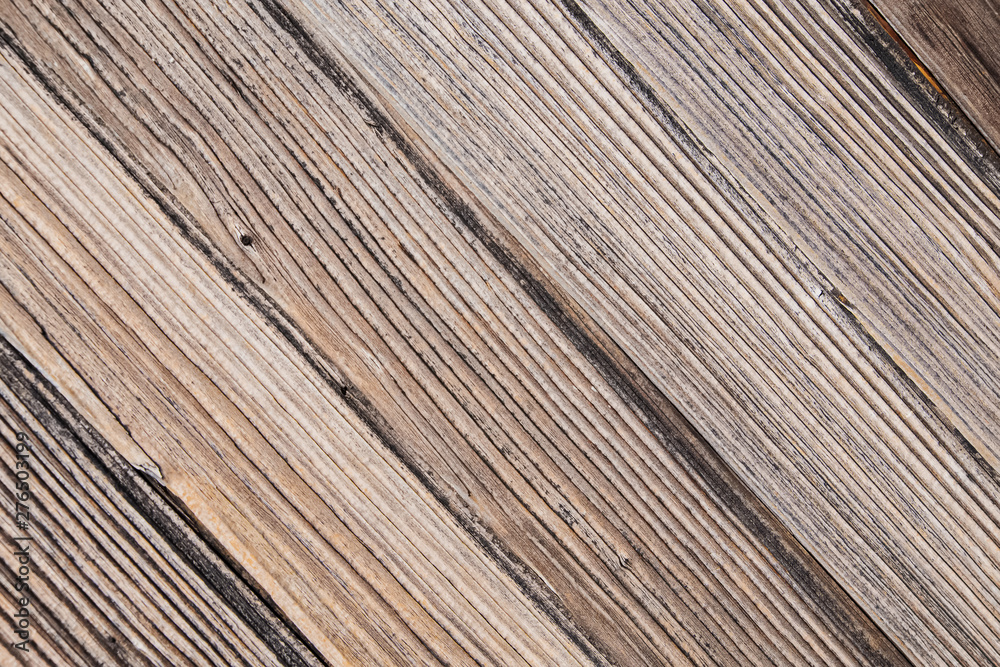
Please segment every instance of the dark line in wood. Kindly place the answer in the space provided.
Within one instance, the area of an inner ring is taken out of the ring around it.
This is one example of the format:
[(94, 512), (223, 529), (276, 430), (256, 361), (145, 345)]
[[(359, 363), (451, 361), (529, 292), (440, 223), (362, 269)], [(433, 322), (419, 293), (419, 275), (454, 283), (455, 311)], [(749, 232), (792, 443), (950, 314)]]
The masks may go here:
[[(618, 364), (584, 329), (539, 278), (522, 263), (510, 248), (517, 247), (512, 239), (505, 239), (509, 247), (500, 242), (471, 208), (441, 177), (392, 122), (333, 59), (313, 39), (291, 15), (273, 0), (260, 0), (273, 20), (287, 32), (316, 66), (345, 94), (356, 102), (370, 120), (370, 124), (381, 137), (390, 141), (406, 157), (432, 190), (448, 205), (452, 212), (524, 289), (533, 301), (611, 385), (622, 400), (640, 415), (662, 444), (681, 458), (702, 477), (706, 485), (752, 534), (760, 540), (815, 602), (835, 621), (862, 654), (874, 664), (886, 665), (910, 662), (900, 654), (889, 657), (877, 651), (863, 631), (854, 624), (842, 601), (850, 599), (828, 574), (829, 582), (819, 582), (809, 567), (825, 572), (821, 565), (804, 552), (798, 557), (787, 550), (781, 538), (767, 523), (778, 524), (776, 517), (758, 501), (752, 509), (744, 499), (756, 498), (723, 461), (715, 456), (710, 460), (684, 440), (681, 434), (647, 396), (652, 395), (667, 403), (677, 419), (683, 419), (672, 402), (651, 386), (642, 391), (630, 378), (637, 378), (638, 369), (623, 367), (624, 353), (617, 349)], [(707, 152), (666, 109), (634, 68), (598, 29), (574, 0), (563, 0), (563, 5), (575, 20), (628, 77), (631, 84), (640, 91), (640, 97), (656, 105), (671, 122), (667, 128), (686, 150), (703, 154)], [(828, 585), (837, 587), (844, 597), (838, 601), (826, 589)], [(720, 173), (714, 182), (725, 182)], [(694, 428), (684, 420), (685, 426), (695, 433)], [(604, 340), (604, 346), (614, 346), (613, 342)], [(696, 160), (696, 164), (706, 164), (707, 160)], [(895, 645), (882, 633), (887, 644)], [(881, 632), (872, 622), (873, 631)]]
[[(665, 128), (675, 139), (688, 156), (727, 198), (735, 198), (739, 203), (738, 210), (754, 210), (746, 196), (737, 185), (728, 183), (724, 176), (702, 155), (690, 153), (692, 149), (704, 154), (704, 149), (681, 122), (668, 109), (634, 67), (617, 49), (574, 0), (560, 0), (568, 13), (594, 41), (619, 70), (640, 98), (654, 110), (654, 116), (664, 124)], [(923, 95), (918, 106), (924, 113), (934, 113), (939, 125), (948, 129), (947, 136), (958, 138), (955, 126), (947, 123), (937, 100), (931, 98), (928, 84), (916, 85), (919, 81), (912, 71), (912, 62), (889, 59), (897, 72), (908, 74), (906, 92), (916, 92)], [(848, 308), (842, 307), (843, 314), (853, 323), (855, 331), (864, 336), (872, 349), (878, 350), (896, 372), (899, 380), (907, 384), (921, 400), (937, 413), (933, 404), (898, 367), (861, 325)], [(967, 159), (978, 158), (975, 162), (991, 169), (993, 180), (985, 179), (992, 184), (996, 182), (995, 155), (984, 143), (985, 155), (969, 150), (972, 146), (965, 140), (965, 151), (960, 151)], [(980, 456), (973, 456), (989, 477), (996, 479), (996, 471)], [(854, 640), (864, 642), (858, 647), (868, 652), (870, 647), (865, 636), (851, 634)], [(824, 609), (830, 597), (822, 587), (814, 587), (814, 591), (824, 600)], [(897, 561), (896, 574), (906, 579), (907, 569)], [(859, 30), (859, 25), (852, 22), (852, 26), (865, 37), (871, 35), (871, 30)], [(938, 613), (949, 619), (951, 615), (938, 605), (934, 605)], [(873, 38), (871, 44), (886, 45)], [(960, 441), (966, 440), (956, 431)], [(909, 63), (910, 69), (900, 67)], [(838, 586), (844, 596), (848, 593)], [(867, 616), (863, 609), (858, 610)]]
[(275, 654), (284, 664), (296, 667), (315, 667), (329, 664), (297, 629), (283, 618), (280, 610), (264, 599), (230, 566), (232, 559), (223, 551), (217, 551), (205, 537), (204, 529), (197, 530), (177, 512), (158, 487), (151, 484), (142, 476), (80, 415), (62, 394), (16, 350), (4, 336), (0, 335), (0, 376), (48, 432), (62, 441), (71, 455), (83, 456), (112, 482), (114, 487), (132, 505)]
[(867, 0), (858, 0), (872, 15), (878, 23), (907, 56), (918, 70), (944, 99), (954, 104), (954, 102), (933, 75), (916, 54), (906, 43), (903, 39), (892, 27), (876, 6)]
[[(75, 496), (71, 496), (75, 507), (68, 505), (65, 498), (60, 497), (60, 493), (67, 493), (66, 489), (56, 490), (52, 482), (59, 487), (60, 474), (72, 479), (79, 474), (88, 477), (100, 492), (107, 493), (107, 486), (102, 485), (77, 463), (76, 472), (67, 468), (65, 462), (55, 457), (51, 460), (36, 456), (36, 470), (45, 470), (45, 476), (38, 475), (38, 483), (65, 513), (73, 515), (80, 511), (88, 519), (78, 519), (80, 528), (109, 559), (115, 560), (115, 550), (121, 557), (130, 558), (122, 547), (123, 542), (139, 554), (147, 548), (138, 543), (133, 535), (105, 511), (97, 506), (89, 510)], [(246, 656), (242, 655), (236, 645), (224, 634), (209, 636), (204, 629), (212, 626), (212, 621), (202, 608), (196, 607), (192, 610), (201, 622), (193, 622), (189, 616), (188, 630), (194, 634), (188, 634), (180, 624), (174, 625), (178, 632), (184, 633), (188, 640), (207, 659), (211, 660), (213, 655), (221, 658), (220, 645), (225, 646), (237, 660), (249, 667)], [(179, 611), (176, 601), (172, 598), (181, 593), (176, 584), (169, 585), (169, 591), (147, 572), (140, 571), (139, 575), (162, 596), (168, 607), (163, 607), (161, 611), (166, 615)], [(45, 527), (54, 523), (54, 516), (46, 506), (40, 510), (49, 516), (51, 520), (36, 522), (35, 528), (54, 542), (65, 539), (78, 544), (75, 531), (66, 530), (65, 536), (61, 538)], [(117, 544), (109, 549), (93, 529), (104, 523), (107, 535)], [(166, 581), (170, 582), (170, 573), (154, 562), (147, 562), (146, 566), (151, 568)], [(4, 404), (11, 413), (16, 414), (17, 408), (1, 398), (0, 403)], [(76, 551), (63, 548), (62, 552), (72, 559), (76, 558)], [(140, 533), (142, 528), (136, 526), (123, 514), (124, 520)], [(197, 647), (196, 635), (204, 641), (206, 647)], [(35, 443), (45, 442), (40, 434), (35, 433)], [(72, 458), (72, 453), (68, 449), (64, 452)], [(30, 430), (16, 428), (11, 425), (11, 430)], [(55, 440), (54, 434), (48, 434), (49, 438)], [(112, 498), (105, 496), (109, 501), (114, 502)], [(148, 481), (156, 480), (147, 476)], [(88, 521), (94, 525), (87, 526)]]
[[(903, 93), (983, 180), (996, 195), (1000, 198), (1000, 158), (982, 134), (960, 109), (945, 96), (938, 92), (896, 40), (881, 27), (876, 17), (870, 10), (868, 0), (832, 0), (836, 15), (841, 19), (859, 44), (863, 44), (884, 67)], [(990, 244), (992, 250), (1000, 255), (1000, 249)], [(989, 242), (989, 235), (983, 235), (985, 242)]]
[[(74, 106), (4, 25), (0, 22), (0, 46), (7, 47), (47, 92), (82, 125), (158, 207), (187, 241), (204, 256), (236, 292), (256, 309), (261, 316), (310, 366), (325, 382), (343, 395), (346, 389), (346, 403), (392, 453), (455, 519), (477, 544), (543, 613), (595, 664), (608, 664), (607, 659), (594, 647), (599, 645), (597, 638), (589, 636), (577, 626), (564, 606), (535, 571), (479, 521), (471, 508), (457, 497), (449, 497), (440, 484), (436, 483), (399, 441), (377, 409), (311, 341), (269, 296), (242, 275), (242, 271), (214, 249), (193, 217), (149, 173), (144, 176), (156, 186), (151, 186), (137, 171), (106, 135), (107, 129), (99, 120), (87, 118)], [(332, 370), (340, 377), (333, 377)]]

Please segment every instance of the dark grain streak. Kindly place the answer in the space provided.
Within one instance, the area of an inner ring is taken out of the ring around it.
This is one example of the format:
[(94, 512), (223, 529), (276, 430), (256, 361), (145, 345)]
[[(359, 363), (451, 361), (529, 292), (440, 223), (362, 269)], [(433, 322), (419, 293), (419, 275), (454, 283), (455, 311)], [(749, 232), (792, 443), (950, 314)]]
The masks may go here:
[[(709, 448), (702, 442), (696, 449), (671, 423), (681, 418), (674, 405), (649, 385), (639, 390), (636, 379), (643, 377), (640, 371), (626, 362), (624, 353), (615, 348), (616, 362), (606, 350), (615, 345), (607, 340), (597, 343), (554, 295), (555, 288), (544, 283), (539, 270), (529, 271), (524, 262), (527, 252), (515, 250), (517, 243), (507, 236), (502, 243), (464, 199), (451, 189), (403, 134), (361, 89), (282, 7), (268, 0), (262, 2), (276, 22), (282, 26), (316, 65), (340, 90), (354, 99), (370, 121), (371, 126), (405, 156), (428, 185), (448, 206), (454, 215), (508, 272), (585, 358), (597, 368), (626, 404), (640, 415), (664, 447), (683, 460), (751, 533), (761, 540), (801, 587), (851, 638), (857, 649), (876, 665), (900, 664), (903, 660), (900, 654), (891, 657), (881, 653), (870, 643), (866, 634), (854, 624), (847, 606), (853, 606), (841, 588), (836, 596), (827, 591), (832, 582), (827, 575), (821, 583), (816, 574), (822, 567), (803, 552), (794, 555), (787, 547), (790, 537), (776, 532), (777, 520), (750, 492), (721, 460), (708, 454)], [(626, 75), (643, 100), (655, 106), (657, 115), (703, 168), (712, 168), (700, 155), (706, 151), (659, 101), (651, 89), (573, 0), (563, 0), (567, 11)], [(727, 183), (726, 194), (739, 197)], [(654, 401), (666, 405), (665, 410), (654, 408)], [(716, 183), (724, 182), (720, 174), (714, 174)], [(695, 430), (686, 422), (684, 426), (691, 434)]]
[(178, 514), (169, 501), (141, 475), (77, 413), (73, 407), (4, 337), (0, 342), (0, 372), (5, 382), (45, 428), (62, 442), (73, 455), (85, 458), (112, 481), (113, 485), (206, 582), (285, 664), (303, 667), (328, 664), (296, 629), (282, 621), (279, 612), (259, 596), (228, 564), (232, 562), (225, 554), (217, 551)]

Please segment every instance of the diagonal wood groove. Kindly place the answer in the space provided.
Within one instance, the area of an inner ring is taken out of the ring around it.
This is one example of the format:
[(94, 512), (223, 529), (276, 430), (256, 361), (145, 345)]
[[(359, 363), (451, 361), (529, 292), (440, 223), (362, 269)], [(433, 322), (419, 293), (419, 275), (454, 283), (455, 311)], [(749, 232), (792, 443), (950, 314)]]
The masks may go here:
[(107, 0), (38, 1), (6, 6), (0, 26), (0, 326), (110, 444), (158, 485), (315, 653), (334, 663), (651, 664), (903, 664), (927, 660), (989, 662), (995, 654), (999, 488), (989, 436), (995, 345), (996, 182), (985, 158), (930, 99), (885, 76), (886, 47), (847, 3), (775, 0), (754, 3), (473, 0), (191, 2)]
[[(0, 381), (47, 433), (77, 461), (85, 461), (92, 477), (110, 486), (135, 509), (151, 530), (159, 534), (184, 562), (205, 581), (247, 626), (274, 652), (282, 665), (329, 665), (300, 634), (281, 617), (280, 609), (254, 591), (254, 582), (245, 580), (246, 574), (232, 569), (226, 554), (197, 531), (189, 520), (175, 509), (171, 500), (163, 495), (158, 487), (130, 464), (87, 423), (49, 381), (44, 377), (4, 338), (0, 337)], [(36, 431), (30, 435), (37, 442), (46, 442)], [(65, 639), (72, 641), (71, 633), (65, 632)], [(58, 613), (53, 611), (52, 615), (58, 623)]]
[[(869, 635), (855, 623), (846, 594), (779, 526), (777, 521), (666, 398), (646, 380), (644, 375), (593, 322), (580, 323), (569, 314), (571, 310), (581, 313), (575, 306), (564, 306), (567, 297), (556, 297), (558, 290), (536, 266), (525, 266), (531, 257), (507, 234), (503, 245), (492, 232), (498, 225), (491, 223), (489, 231), (467, 203), (449, 188), (401, 133), (287, 12), (274, 2), (267, 0), (263, 3), (279, 25), (289, 33), (333, 83), (349, 94), (372, 120), (373, 127), (385, 136), (403, 153), (429, 185), (450, 205), (456, 217), (474, 234), (584, 356), (602, 373), (625, 403), (636, 411), (664, 447), (686, 462), (735, 516), (766, 546), (801, 588), (813, 597), (818, 607), (829, 613), (862, 654), (874, 664), (889, 664), (872, 645)], [(563, 0), (565, 7), (655, 109), (657, 118), (666, 124), (705, 169), (713, 168), (699, 156), (704, 150), (665, 109), (647, 85), (573, 0)], [(724, 186), (731, 197), (740, 196), (733, 186), (716, 173), (712, 181)], [(741, 196), (741, 208), (748, 208)], [(601, 343), (592, 338), (600, 335)]]
[[(828, 615), (855, 644), (855, 648), (875, 664), (881, 663), (881, 650), (873, 648), (867, 630), (857, 625), (847, 599), (840, 593), (827, 593), (832, 583), (777, 524), (771, 516), (710, 451), (670, 405), (665, 413), (653, 408), (648, 396), (659, 396), (650, 386), (640, 392), (628, 378), (636, 372), (622, 372), (592, 339), (588, 337), (538, 279), (518, 262), (512, 253), (489, 234), (467, 204), (447, 188), (416, 151), (350, 80), (313, 44), (307, 41), (302, 50), (317, 57), (317, 65), (360, 104), (379, 132), (384, 134), (415, 164), (416, 170), (451, 208), (457, 218), (467, 226), (586, 358), (598, 368), (623, 400), (638, 413), (663, 446), (686, 462), (744, 525), (789, 572), (798, 589), (816, 598), (814, 604)], [(302, 334), (293, 335), (279, 323), (289, 321), (272, 302), (258, 303), (254, 286), (212, 249), (210, 243), (196, 236), (197, 224), (159, 191), (143, 185), (147, 195), (154, 199), (187, 237), (208, 255), (224, 275), (231, 275), (238, 289), (291, 341), (315, 370), (325, 375), (330, 386), (343, 392), (348, 403), (423, 482), (446, 508), (457, 501), (438, 491), (395, 440), (377, 411), (349, 381), (329, 374), (330, 361), (317, 362)], [(565, 613), (534, 591), (542, 590), (530, 571), (509, 554), (475, 522), (461, 519), (470, 512), (451, 509), (478, 543), (504, 567), (551, 617), (565, 625)], [(70, 109), (79, 120), (86, 122), (38, 69), (34, 69), (52, 95)], [(94, 135), (113, 154), (118, 153), (108, 140)], [(147, 181), (123, 163), (141, 185)], [(280, 23), (288, 27), (289, 18), (278, 13)], [(303, 40), (308, 38), (291, 26), (292, 33)], [(5, 42), (16, 50), (18, 46), (8, 35)], [(571, 636), (577, 632), (571, 625), (563, 628)], [(661, 397), (652, 399), (669, 406)], [(697, 450), (687, 443), (697, 441)], [(686, 435), (677, 429), (678, 421)], [(91, 133), (100, 131), (91, 125)]]

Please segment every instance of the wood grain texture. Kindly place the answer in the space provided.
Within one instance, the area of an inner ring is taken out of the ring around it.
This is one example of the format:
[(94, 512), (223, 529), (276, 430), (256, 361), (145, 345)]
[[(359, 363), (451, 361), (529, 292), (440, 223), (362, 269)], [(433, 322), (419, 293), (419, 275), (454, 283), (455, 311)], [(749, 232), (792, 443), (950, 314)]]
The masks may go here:
[(8, 342), (0, 339), (0, 428), (4, 442), (4, 489), (11, 496), (24, 493), (25, 525), (19, 530), (11, 520), (2, 522), (5, 543), (17, 545), (18, 559), (3, 559), (3, 600), (7, 609), (27, 608), (27, 634), (4, 642), (3, 664), (50, 665), (93, 664), (156, 665), (318, 665), (322, 663), (214, 551), (211, 545), (198, 537), (155, 488), (115, 452)]
[(553, 6), (541, 3), (350, 5), (310, 2), (305, 9), (357, 71), (370, 72), (373, 83), (431, 148), (495, 211), (499, 219), (715, 446), (740, 475), (783, 518), (915, 660), (989, 663), (998, 657), (997, 579), (996, 388), (996, 199), (994, 174), (975, 170), (953, 144), (964, 140), (953, 128), (932, 124), (860, 37), (861, 8), (791, 2), (729, 7), (719, 4)]
[(1000, 662), (1000, 491), (997, 474), (997, 184), (995, 164), (858, 6), (839, 2), (677, 3), (408, 0), (393, 2), (1, 1), (0, 10), (0, 333), (38, 370), (107, 444), (159, 487), (247, 580), (305, 649), (330, 664), (988, 664)]
[(916, 2), (912, 0), (878, 0), (872, 4), (947, 93), (968, 116), (995, 150), (1000, 150), (1000, 54), (996, 47), (996, 37), (1000, 30), (1000, 11), (995, 3), (979, 0), (944, 0), (937, 2)]
[(357, 80), (278, 5), (37, 3), (4, 9), (3, 137), (3, 329), (135, 466), (152, 471), (328, 661), (356, 663), (627, 664), (904, 663), (899, 652), (731, 472), (681, 416), (499, 226), (490, 234), (491, 215)]

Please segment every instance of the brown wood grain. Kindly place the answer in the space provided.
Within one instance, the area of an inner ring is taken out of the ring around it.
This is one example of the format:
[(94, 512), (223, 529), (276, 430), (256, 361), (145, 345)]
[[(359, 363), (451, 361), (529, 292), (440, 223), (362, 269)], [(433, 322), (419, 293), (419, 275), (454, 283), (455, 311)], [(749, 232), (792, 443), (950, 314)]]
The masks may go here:
[[(126, 663), (289, 660), (343, 664), (987, 664), (1000, 661), (1000, 520), (995, 427), (999, 412), (998, 171), (967, 131), (928, 91), (859, 4), (794, 0), (755, 3), (498, 0), (325, 1), (0, 0), (0, 322), (4, 418), (33, 429), (54, 453), (77, 439), (108, 453), (153, 502), (169, 506), (190, 532), (156, 543), (162, 553), (206, 549), (246, 588), (222, 595), (203, 569), (164, 574), (164, 592), (120, 590), (91, 636), (121, 624)], [(46, 602), (71, 587), (72, 538), (98, 549), (93, 527), (52, 512), (40, 516), (67, 532), (49, 551), (60, 581), (40, 593)], [(181, 575), (219, 599), (183, 602), (234, 621), (213, 636), (209, 622), (180, 627), (158, 610), (179, 596), (167, 583)], [(52, 662), (83, 663), (111, 653), (104, 639), (83, 651), (53, 623), (37, 628)], [(97, 503), (92, 486), (70, 486), (40, 498), (43, 503)], [(130, 557), (139, 572), (157, 559), (141, 552), (107, 554), (107, 568)], [(54, 617), (67, 624), (91, 611), (81, 599)], [(268, 623), (248, 621), (245, 601), (258, 600)], [(105, 512), (136, 503), (116, 495)]]
[(484, 230), (490, 215), (432, 155), (423, 152), (352, 74), (277, 6), (41, 4), (5, 9), (4, 113), (4, 326), (134, 466), (152, 471), (328, 660), (362, 663), (603, 664), (813, 662), (899, 663), (899, 653), (665, 400), (565, 297), (511, 239)]
[(3, 559), (3, 603), (7, 609), (25, 613), (14, 618), (25, 634), (5, 637), (2, 664), (250, 665), (319, 665), (323, 663), (229, 566), (211, 544), (194, 532), (148, 479), (126, 462), (6, 340), (0, 340), (0, 429), (4, 444), (4, 490), (23, 501), (20, 522), (2, 521), (5, 544), (15, 546), (17, 557)]
[(985, 0), (943, 0), (932, 2), (909, 0), (876, 0), (871, 4), (885, 19), (945, 91), (971, 120), (995, 150), (1000, 150), (1000, 51), (997, 47), (997, 36), (1000, 32), (1000, 8), (996, 3)]

